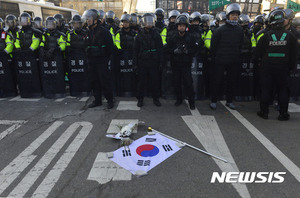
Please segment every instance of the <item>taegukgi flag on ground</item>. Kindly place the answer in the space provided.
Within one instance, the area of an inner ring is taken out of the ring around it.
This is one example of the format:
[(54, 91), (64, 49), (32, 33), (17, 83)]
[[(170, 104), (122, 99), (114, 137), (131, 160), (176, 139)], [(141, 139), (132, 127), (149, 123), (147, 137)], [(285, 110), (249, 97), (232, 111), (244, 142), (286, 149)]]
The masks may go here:
[(141, 175), (145, 174), (150, 170), (181, 149), (181, 148), (176, 145), (177, 142), (174, 141), (159, 134), (153, 135), (147, 135), (135, 141), (131, 145), (124, 147), (122, 147), (117, 150), (113, 152), (113, 157), (110, 159), (125, 169), (136, 175)]

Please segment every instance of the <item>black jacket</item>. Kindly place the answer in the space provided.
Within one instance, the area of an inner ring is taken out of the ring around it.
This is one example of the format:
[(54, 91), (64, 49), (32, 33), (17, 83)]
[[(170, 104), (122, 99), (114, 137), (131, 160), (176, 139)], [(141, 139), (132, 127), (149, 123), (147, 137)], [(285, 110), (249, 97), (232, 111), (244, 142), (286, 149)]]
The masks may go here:
[(162, 64), (163, 62), (163, 46), (161, 37), (157, 29), (156, 28), (152, 28), (149, 32), (144, 29), (141, 30), (135, 38), (134, 42), (133, 51), (133, 64), (139, 66), (144, 66), (148, 67), (155, 66), (155, 64)]
[(211, 44), (211, 48), (210, 52), (216, 64), (230, 64), (239, 62), (239, 60), (243, 43), (244, 39), (244, 35), (243, 30), (239, 25), (234, 26), (226, 23), (227, 24), (220, 27), (215, 30), (212, 36)]
[[(172, 36), (169, 40), (168, 46), (167, 47), (169, 52), (171, 56), (171, 62), (173, 66), (188, 67), (190, 67), (192, 62), (192, 58), (194, 57), (197, 50), (196, 40), (195, 39), (193, 35), (188, 32), (185, 32), (184, 36), (180, 36), (178, 30), (177, 33)], [(178, 54), (174, 52), (177, 49), (182, 52)]]
[(289, 31), (282, 29), (280, 30), (271, 30), (264, 34), (260, 39), (257, 45), (254, 55), (256, 59), (262, 58), (262, 64), (265, 65), (280, 65), (288, 67), (288, 69), (292, 70), (295, 67), (297, 58), (297, 41), (294, 35)]
[(90, 29), (88, 32), (88, 46), (87, 55), (89, 59), (89, 61), (96, 61), (104, 63), (108, 61), (111, 56), (113, 52), (114, 46), (112, 36), (109, 31), (102, 26), (99, 25), (99, 22), (96, 27), (94, 29)]

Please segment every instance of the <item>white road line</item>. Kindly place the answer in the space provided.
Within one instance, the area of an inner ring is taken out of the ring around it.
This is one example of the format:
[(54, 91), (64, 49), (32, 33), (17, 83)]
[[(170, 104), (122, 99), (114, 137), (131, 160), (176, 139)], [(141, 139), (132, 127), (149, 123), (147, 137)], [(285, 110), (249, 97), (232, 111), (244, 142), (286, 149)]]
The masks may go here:
[(9, 197), (23, 197), (33, 184), (43, 172), (51, 162), (65, 144), (69, 139), (75, 132), (76, 130), (80, 125), (80, 123), (73, 123), (60, 137), (51, 147), (43, 156), (37, 163), (26, 175), (22, 180), (14, 189), (10, 194)]
[[(224, 162), (214, 158), (212, 158), (219, 167), (223, 172), (240, 172), (231, 154), (229, 149), (219, 128), (218, 125), (213, 116), (182, 116), (183, 120), (185, 121), (187, 125), (205, 149), (208, 152), (223, 158), (227, 160), (230, 163), (224, 163)], [(239, 183), (232, 183), (233, 186), (242, 198), (249, 198), (251, 197), (246, 185)]]
[(90, 97), (82, 97), (80, 100), (80, 102), (84, 102), (88, 101)]
[(281, 164), (300, 182), (300, 169), (283, 153), (269, 140), (254, 126), (239, 113), (238, 111), (229, 109), (226, 105), (224, 101), (220, 102), (224, 105), (227, 110), (231, 112), (233, 116), (245, 126), (253, 136), (255, 136), (260, 143), (262, 143), (265, 148), (277, 159), (278, 159)]
[(0, 101), (6, 100), (6, 98), (0, 98)]
[(288, 111), (291, 112), (300, 112), (300, 105), (298, 105), (294, 103), (289, 103), (289, 106)]
[(49, 194), (52, 188), (53, 188), (60, 177), (62, 173), (66, 168), (80, 147), (86, 138), (89, 134), (93, 127), (93, 125), (89, 122), (80, 122), (72, 124), (77, 127), (82, 126), (82, 128), (79, 133), (66, 150), (55, 165), (35, 191), (32, 197), (47, 197)]
[(104, 184), (112, 180), (117, 181), (115, 180), (127, 181), (131, 180), (132, 176), (132, 174), (115, 163), (108, 158), (107, 159), (106, 153), (99, 152), (94, 163), (92, 168), (87, 179), (96, 181), (100, 184)]
[(22, 126), (22, 124), (24, 124), (28, 121), (22, 120), (17, 120), (13, 121), (9, 120), (0, 120), (0, 124), (5, 125), (13, 125), (4, 131), (0, 133), (0, 141), (5, 137), (10, 134), (14, 131), (18, 129), (18, 128)]
[(61, 102), (66, 98), (58, 98), (60, 99), (56, 99), (55, 102)]
[(137, 106), (137, 101), (120, 101), (118, 105), (117, 110), (129, 110), (138, 111), (142, 108), (138, 107)]
[(10, 101), (17, 101), (32, 102), (37, 102), (41, 99), (39, 98), (22, 98), (19, 96), (16, 97), (9, 100)]
[(7, 166), (0, 172), (0, 194), (2, 194), (5, 189), (11, 184), (28, 165), (35, 159), (36, 155), (32, 155), (35, 151), (53, 132), (63, 124), (63, 121), (56, 121), (44, 132), (33, 142), (21, 153)]

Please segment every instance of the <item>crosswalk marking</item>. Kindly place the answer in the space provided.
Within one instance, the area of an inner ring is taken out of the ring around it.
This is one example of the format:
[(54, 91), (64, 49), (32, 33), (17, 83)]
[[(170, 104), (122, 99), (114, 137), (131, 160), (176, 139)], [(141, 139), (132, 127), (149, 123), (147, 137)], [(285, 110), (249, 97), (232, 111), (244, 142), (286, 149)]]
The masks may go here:
[(296, 178), (300, 183), (300, 169), (283, 153), (268, 139), (254, 126), (239, 113), (238, 111), (229, 109), (225, 104), (225, 101), (220, 102), (224, 105), (224, 106), (240, 123), (245, 126), (250, 133), (261, 143), (275, 158), (279, 160), (279, 162)]
[(125, 110), (129, 110), (138, 111), (142, 108), (138, 107), (137, 106), (137, 101), (120, 101), (118, 105), (117, 110), (121, 110), (119, 111)]
[[(212, 158), (219, 167), (223, 172), (239, 172), (239, 169), (235, 162), (233, 157), (228, 147), (220, 129), (214, 117), (215, 116), (205, 116), (201, 115), (197, 108), (194, 110), (190, 110), (193, 116), (182, 116), (182, 118), (193, 133), (206, 150), (208, 152), (218, 156), (222, 157), (228, 161), (228, 163)], [(251, 197), (246, 185), (239, 183), (232, 183), (233, 186), (242, 198), (249, 198)]]
[(72, 124), (69, 128), (65, 133), (69, 130), (71, 131), (75, 131), (79, 126), (83, 126), (79, 133), (66, 150), (52, 169), (47, 175), (46, 177), (34, 192), (32, 197), (47, 197), (50, 192), (60, 177), (62, 173), (66, 168), (86, 138), (89, 134), (93, 127), (93, 125), (89, 122), (80, 122)]
[(9, 100), (10, 101), (17, 101), (32, 102), (37, 102), (42, 98), (22, 98), (19, 96), (16, 97)]
[(8, 135), (15, 131), (16, 130), (28, 121), (22, 120), (13, 120), (15, 121), (9, 120), (0, 120), (0, 125), (13, 125), (9, 127), (9, 128), (4, 131), (0, 133), (0, 141)]
[(27, 168), (36, 157), (37, 156), (33, 154), (47, 138), (51, 136), (56, 129), (60, 127), (63, 123), (62, 121), (56, 121), (43, 133), (33, 142), (21, 153), (0, 172), (0, 194), (2, 194), (5, 189), (19, 176), (19, 174)]
[(289, 103), (288, 111), (291, 112), (300, 112), (300, 105), (298, 105), (294, 103)]

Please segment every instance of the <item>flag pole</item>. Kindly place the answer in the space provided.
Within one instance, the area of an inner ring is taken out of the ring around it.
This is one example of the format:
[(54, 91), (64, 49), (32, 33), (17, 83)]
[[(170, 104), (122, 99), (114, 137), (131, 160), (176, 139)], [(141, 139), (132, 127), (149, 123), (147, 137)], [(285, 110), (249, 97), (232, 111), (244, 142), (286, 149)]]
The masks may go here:
[(228, 161), (222, 158), (207, 152), (198, 148), (187, 143), (176, 139), (163, 133), (153, 129), (150, 127), (148, 127), (148, 131), (153, 131), (151, 132), (157, 133), (164, 136), (177, 142), (189, 147), (205, 154), (220, 160), (224, 162), (228, 163)]

